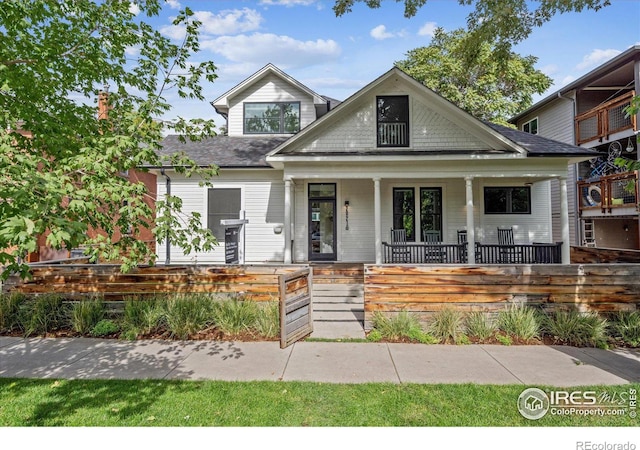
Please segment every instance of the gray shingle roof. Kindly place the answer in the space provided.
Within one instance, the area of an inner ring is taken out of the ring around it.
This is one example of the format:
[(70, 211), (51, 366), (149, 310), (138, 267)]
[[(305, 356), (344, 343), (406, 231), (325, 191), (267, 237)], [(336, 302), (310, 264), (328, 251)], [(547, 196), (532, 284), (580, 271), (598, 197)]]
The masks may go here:
[(163, 147), (159, 153), (162, 156), (168, 156), (178, 152), (183, 152), (201, 166), (207, 166), (213, 164), (223, 168), (272, 167), (265, 161), (265, 156), (289, 137), (243, 137), (215, 136), (200, 141), (192, 142), (188, 140), (183, 144), (176, 135), (169, 135), (163, 141)]
[(565, 157), (570, 156), (596, 156), (600, 153), (596, 151), (557, 141), (496, 124), (488, 122), (483, 122), (487, 125), (508, 139), (516, 143), (525, 149), (530, 157), (551, 156)]

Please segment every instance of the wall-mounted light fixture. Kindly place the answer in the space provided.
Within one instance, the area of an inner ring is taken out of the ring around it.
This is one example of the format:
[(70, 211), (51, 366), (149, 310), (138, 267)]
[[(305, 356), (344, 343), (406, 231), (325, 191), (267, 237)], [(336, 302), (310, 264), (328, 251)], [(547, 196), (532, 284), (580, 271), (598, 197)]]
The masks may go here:
[(350, 204), (349, 200), (345, 200), (344, 204), (345, 208), (345, 230), (349, 230), (349, 208)]

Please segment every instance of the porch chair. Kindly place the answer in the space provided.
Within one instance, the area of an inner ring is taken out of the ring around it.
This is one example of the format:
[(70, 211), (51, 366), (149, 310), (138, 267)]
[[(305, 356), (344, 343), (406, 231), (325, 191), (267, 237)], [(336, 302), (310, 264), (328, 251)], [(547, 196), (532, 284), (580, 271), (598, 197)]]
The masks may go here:
[(458, 250), (459, 254), (458, 258), (459, 262), (468, 262), (467, 251), (468, 251), (467, 246), (467, 230), (457, 230), (457, 239), (458, 245), (462, 245), (462, 248)]
[(521, 262), (515, 246), (513, 231), (513, 227), (506, 228), (502, 228), (498, 227), (497, 229), (499, 249), (499, 263), (516, 263)]
[(407, 237), (405, 229), (391, 229), (390, 234), (392, 247), (391, 248), (391, 258), (392, 262), (401, 262), (405, 263), (409, 262), (410, 258), (410, 249), (406, 246), (407, 242)]
[(425, 250), (425, 263), (440, 263), (444, 262), (445, 256), (445, 250), (442, 246), (442, 240), (441, 231), (437, 230), (423, 230), (423, 243), (426, 243)]

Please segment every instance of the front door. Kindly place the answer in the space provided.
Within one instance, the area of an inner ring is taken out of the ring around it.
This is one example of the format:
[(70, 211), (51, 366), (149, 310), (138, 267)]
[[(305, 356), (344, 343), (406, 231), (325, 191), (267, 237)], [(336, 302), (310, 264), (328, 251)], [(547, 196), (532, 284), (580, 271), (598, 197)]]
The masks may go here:
[(336, 261), (336, 243), (335, 239), (336, 233), (336, 185), (333, 183), (314, 183), (309, 185), (308, 197), (309, 211), (309, 261)]

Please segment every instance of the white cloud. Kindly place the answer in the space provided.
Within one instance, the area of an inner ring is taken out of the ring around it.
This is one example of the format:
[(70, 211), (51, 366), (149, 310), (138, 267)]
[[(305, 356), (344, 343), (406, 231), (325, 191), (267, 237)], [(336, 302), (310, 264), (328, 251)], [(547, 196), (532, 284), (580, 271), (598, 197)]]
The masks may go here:
[(374, 28), (370, 31), (370, 35), (375, 39), (378, 40), (382, 40), (392, 38), (394, 37), (394, 34), (389, 32), (386, 30), (386, 26), (382, 25), (378, 25), (378, 26)]
[(600, 49), (594, 49), (593, 51), (584, 57), (581, 63), (576, 66), (577, 69), (582, 70), (590, 68), (595, 67), (611, 59), (621, 53), (619, 50), (611, 49), (604, 50)]
[(435, 32), (435, 31), (438, 27), (436, 22), (427, 22), (422, 26), (418, 32), (418, 35), (422, 36), (426, 36), (433, 37)]
[(294, 6), (308, 6), (314, 4), (318, 0), (261, 0), (259, 4), (266, 5), (271, 5), (291, 7)]
[(539, 69), (541, 72), (548, 76), (552, 76), (557, 73), (559, 72), (559, 67), (555, 64), (551, 64), (544, 66)]
[[(236, 34), (259, 29), (263, 19), (260, 13), (254, 10), (247, 8), (242, 9), (226, 10), (215, 13), (208, 11), (194, 11), (194, 18), (202, 23), (200, 30), (203, 34), (216, 35)], [(160, 28), (160, 32), (164, 35), (177, 40), (182, 39), (185, 35), (185, 25), (167, 25)]]
[(165, 0), (165, 3), (172, 9), (179, 9), (181, 8), (181, 4), (176, 0)]
[(561, 81), (560, 82), (560, 86), (564, 86), (569, 84), (575, 80), (576, 79), (574, 76), (570, 75), (563, 77)]
[(262, 65), (270, 62), (282, 68), (321, 64), (335, 60), (340, 54), (341, 50), (336, 41), (319, 39), (312, 41), (300, 41), (287, 36), (282, 36), (274, 34), (255, 33), (251, 35), (225, 36), (201, 41), (201, 48), (220, 55), (235, 63), (254, 63)]
[(140, 12), (140, 8), (137, 4), (133, 3), (130, 3), (129, 8), (129, 12), (130, 12), (135, 16), (137, 16)]

